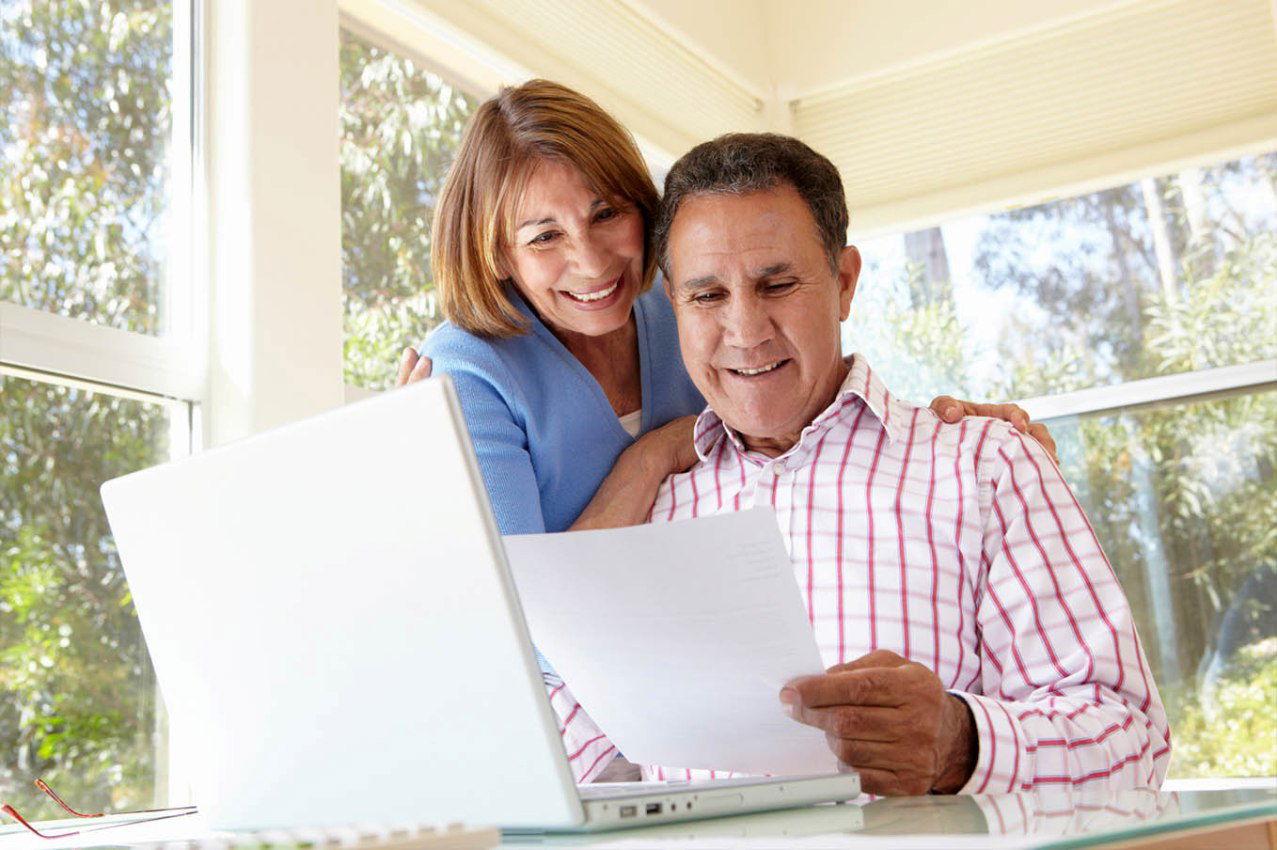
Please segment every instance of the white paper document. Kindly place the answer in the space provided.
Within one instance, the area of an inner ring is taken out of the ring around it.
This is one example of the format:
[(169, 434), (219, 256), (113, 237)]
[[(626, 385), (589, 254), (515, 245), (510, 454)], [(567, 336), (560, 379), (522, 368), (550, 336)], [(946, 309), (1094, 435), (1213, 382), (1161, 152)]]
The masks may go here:
[(823, 666), (784, 544), (771, 507), (686, 521), (610, 530), (505, 537), (506, 551), (534, 643), (564, 679), (578, 701), (630, 762), (683, 768), (705, 768), (782, 775), (833, 772), (837, 765), (822, 733), (783, 714), (778, 692), (792, 677), (823, 672)]

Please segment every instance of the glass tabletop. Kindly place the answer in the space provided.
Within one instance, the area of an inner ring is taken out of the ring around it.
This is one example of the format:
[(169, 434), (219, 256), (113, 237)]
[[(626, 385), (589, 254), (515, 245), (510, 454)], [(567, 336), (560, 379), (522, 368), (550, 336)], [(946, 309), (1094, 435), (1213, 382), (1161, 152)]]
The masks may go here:
[(1143, 790), (1116, 792), (1083, 792), (1063, 789), (1013, 794), (954, 797), (886, 798), (862, 806), (865, 822), (861, 835), (900, 836), (924, 834), (1023, 837), (1030, 840), (1021, 845), (1055, 850), (1084, 847), (1253, 819), (1277, 817), (1277, 785), (1270, 789), (1158, 792)]
[(1277, 782), (1270, 788), (1165, 792), (1143, 791), (1105, 792), (1062, 789), (999, 795), (886, 798), (860, 804), (834, 805), (657, 826), (590, 835), (548, 835), (505, 839), (508, 846), (625, 848), (772, 848), (941, 847), (945, 850), (968, 848), (1083, 848), (1191, 830), (1277, 818)]

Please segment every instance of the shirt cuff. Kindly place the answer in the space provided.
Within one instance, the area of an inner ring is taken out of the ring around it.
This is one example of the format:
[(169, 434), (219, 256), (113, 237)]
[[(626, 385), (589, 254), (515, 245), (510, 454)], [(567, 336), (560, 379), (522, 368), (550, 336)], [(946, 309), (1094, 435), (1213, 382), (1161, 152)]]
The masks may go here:
[(957, 793), (964, 794), (1005, 793), (1021, 790), (1019, 778), (1026, 767), (1024, 761), (1027, 757), (1019, 743), (1026, 739), (1019, 723), (998, 700), (961, 691), (948, 692), (965, 701), (970, 709), (975, 725), (977, 740), (977, 757), (975, 767), (968, 781)]

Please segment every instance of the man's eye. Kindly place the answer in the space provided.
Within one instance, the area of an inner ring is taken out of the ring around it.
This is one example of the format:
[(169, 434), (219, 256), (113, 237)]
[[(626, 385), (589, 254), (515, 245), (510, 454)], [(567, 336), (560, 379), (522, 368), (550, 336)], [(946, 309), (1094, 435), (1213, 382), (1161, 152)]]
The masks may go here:
[(764, 291), (769, 294), (783, 294), (794, 287), (795, 283), (791, 281), (784, 282), (775, 282), (764, 285)]
[(723, 294), (715, 292), (703, 292), (692, 296), (692, 301), (701, 304), (710, 304), (721, 300)]

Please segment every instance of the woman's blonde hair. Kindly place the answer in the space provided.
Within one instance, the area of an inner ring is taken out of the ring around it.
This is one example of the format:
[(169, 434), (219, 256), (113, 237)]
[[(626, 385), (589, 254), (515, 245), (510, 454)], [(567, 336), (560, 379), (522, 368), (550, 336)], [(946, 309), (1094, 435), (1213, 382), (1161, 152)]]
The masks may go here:
[[(659, 196), (639, 150), (628, 131), (590, 99), (558, 83), (537, 79), (503, 90), (480, 106), (470, 121), (436, 203), (432, 234), (432, 273), (444, 317), (465, 330), (489, 337), (508, 337), (526, 332), (526, 320), (507, 296), (502, 272), (505, 247), (512, 235), (514, 208), (536, 163), (545, 159), (568, 163), (580, 171), (586, 182), (609, 203), (633, 205), (642, 217), (645, 237), (655, 219)], [(645, 251), (642, 290), (650, 286), (657, 266), (654, 252)]]

